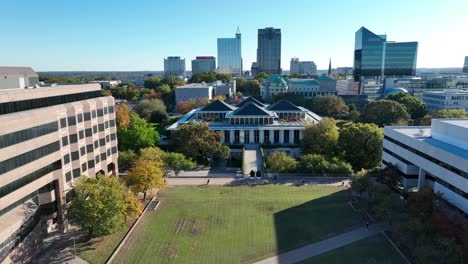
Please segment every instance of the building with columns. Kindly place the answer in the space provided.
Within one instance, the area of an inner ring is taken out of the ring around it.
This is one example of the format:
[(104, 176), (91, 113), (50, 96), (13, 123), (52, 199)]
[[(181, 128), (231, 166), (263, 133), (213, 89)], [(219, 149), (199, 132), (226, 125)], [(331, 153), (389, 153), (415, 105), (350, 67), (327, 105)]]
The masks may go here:
[(303, 139), (303, 130), (305, 126), (319, 122), (322, 118), (314, 113), (302, 107), (297, 106), (285, 100), (269, 105), (264, 104), (251, 97), (249, 97), (236, 105), (230, 105), (221, 101), (215, 101), (204, 107), (193, 110), (185, 115), (167, 129), (173, 131), (178, 129), (179, 124), (186, 122), (191, 122), (206, 123), (211, 130), (219, 132), (222, 136), (221, 141), (226, 145), (261, 144), (296, 145)]
[(385, 127), (384, 132), (384, 136), (382, 160), (382, 168), (392, 165), (401, 172), (401, 182), (405, 190), (421, 190), (424, 186), (428, 186), (435, 192), (441, 193), (446, 200), (465, 213), (468, 213), (468, 119), (433, 119), (431, 127), (420, 127), (408, 126), (404, 127), (392, 126)]

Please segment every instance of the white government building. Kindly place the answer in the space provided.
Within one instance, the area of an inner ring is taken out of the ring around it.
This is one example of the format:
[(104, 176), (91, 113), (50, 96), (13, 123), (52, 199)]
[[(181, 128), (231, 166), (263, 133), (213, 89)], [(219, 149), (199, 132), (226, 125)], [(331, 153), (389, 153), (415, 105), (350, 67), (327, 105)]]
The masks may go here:
[(446, 200), (464, 212), (468, 214), (468, 119), (433, 119), (431, 127), (409, 127), (387, 126), (384, 130), (384, 136), (382, 162), (383, 169), (390, 164), (394, 165), (403, 174), (402, 179), (402, 183), (407, 190), (413, 188), (420, 190), (425, 186), (428, 186), (436, 192), (440, 192)]
[(285, 100), (269, 105), (264, 104), (251, 97), (249, 97), (236, 105), (230, 105), (221, 101), (215, 101), (208, 105), (191, 111), (185, 115), (167, 129), (171, 131), (175, 131), (181, 123), (188, 122), (206, 123), (211, 130), (219, 132), (223, 136), (221, 141), (226, 144), (294, 144), (299, 142), (303, 137), (303, 130), (305, 126), (319, 122), (321, 117), (303, 107), (297, 106)]

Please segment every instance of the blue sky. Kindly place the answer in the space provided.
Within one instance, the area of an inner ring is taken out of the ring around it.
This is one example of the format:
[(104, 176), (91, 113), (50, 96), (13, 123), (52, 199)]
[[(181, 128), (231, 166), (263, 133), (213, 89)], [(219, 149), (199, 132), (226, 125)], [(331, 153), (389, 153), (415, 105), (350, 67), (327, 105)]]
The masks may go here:
[(464, 0), (396, 0), (388, 1), (368, 0), (346, 1), (334, 0), (324, 1), (302, 0), (275, 1), (245, 0), (228, 1), (216, 0), (137, 0), (127, 1), (111, 0), (42, 1), (30, 0), (20, 1), (6, 0), (1, 3), (0, 24), (3, 28), (0, 40), (0, 65), (32, 66), (36, 71), (93, 70), (162, 70), (164, 56), (181, 56), (186, 58), (187, 69), (190, 69), (190, 60), (199, 55), (216, 55), (216, 38), (221, 37), (232, 37), (238, 25), (242, 33), (242, 53), (245, 70), (256, 60), (257, 29), (271, 26), (282, 29), (282, 68), (288, 70), (291, 57), (315, 61), (319, 69), (327, 69), (330, 56), (333, 67), (353, 65), (354, 32), (362, 26), (378, 34), (387, 33), (389, 40), (402, 41), (419, 41), (418, 67), (462, 67), (464, 56), (468, 56), (468, 32), (466, 19), (468, 7), (468, 1)]

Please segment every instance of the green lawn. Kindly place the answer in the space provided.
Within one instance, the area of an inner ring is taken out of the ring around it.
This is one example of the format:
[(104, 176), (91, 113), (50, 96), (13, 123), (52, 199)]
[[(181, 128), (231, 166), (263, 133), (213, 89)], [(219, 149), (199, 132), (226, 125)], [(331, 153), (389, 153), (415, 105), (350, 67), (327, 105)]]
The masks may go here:
[(318, 186), (303, 186), (268, 185), (252, 187), (245, 186), (235, 187), (220, 186), (198, 187), (192, 186), (168, 188), (159, 193), (162, 203), (157, 211), (148, 211), (138, 225), (117, 257), (115, 263), (251, 263), (281, 252), (287, 251), (349, 230), (360, 224), (359, 217), (345, 201), (346, 197), (345, 193), (334, 187)]
[(388, 264), (403, 264), (405, 262), (397, 252), (393, 248), (383, 235), (379, 234), (350, 244), (342, 247), (311, 258), (301, 262), (298, 264), (313, 264), (317, 263), (338, 264), (344, 263), (355, 264), (377, 263)]

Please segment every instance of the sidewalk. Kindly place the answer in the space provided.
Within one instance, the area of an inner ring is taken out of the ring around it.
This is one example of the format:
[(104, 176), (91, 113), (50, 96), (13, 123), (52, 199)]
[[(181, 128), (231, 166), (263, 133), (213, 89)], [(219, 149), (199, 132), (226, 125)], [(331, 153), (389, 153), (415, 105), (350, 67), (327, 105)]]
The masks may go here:
[(346, 245), (354, 242), (377, 234), (385, 230), (384, 226), (378, 224), (374, 224), (369, 226), (369, 230), (364, 227), (358, 228), (353, 230), (309, 245), (271, 257), (261, 261), (254, 263), (257, 264), (292, 264), (323, 253)]

